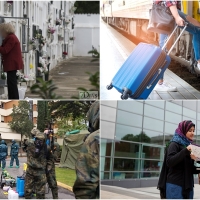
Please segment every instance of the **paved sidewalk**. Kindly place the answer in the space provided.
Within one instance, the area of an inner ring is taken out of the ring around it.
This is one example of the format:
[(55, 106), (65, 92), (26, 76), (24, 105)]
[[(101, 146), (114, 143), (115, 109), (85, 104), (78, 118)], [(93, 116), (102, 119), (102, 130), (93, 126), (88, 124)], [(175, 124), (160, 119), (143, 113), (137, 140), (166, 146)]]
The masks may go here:
[[(89, 73), (93, 74), (100, 70), (99, 69), (99, 63), (97, 62), (90, 62), (93, 58), (90, 56), (86, 57), (76, 57), (65, 60), (60, 62), (55, 68), (50, 71), (50, 74), (49, 79), (52, 79), (54, 83), (58, 88), (55, 92), (57, 95), (61, 96), (65, 99), (71, 99), (72, 96), (77, 96), (78, 98), (78, 92), (77, 88), (81, 87), (86, 89), (89, 90), (93, 88), (90, 83), (89, 79), (89, 75), (85, 72), (91, 72)], [(32, 98), (38, 98), (38, 96), (30, 93), (30, 90), (28, 93), (27, 91), (25, 97)]]
[[(6, 159), (6, 166), (5, 170), (8, 171), (9, 174), (15, 178), (18, 176), (22, 175), (23, 173), (23, 163), (26, 163), (27, 159), (26, 157), (19, 157), (20, 164), (20, 168), (16, 168), (15, 165), (16, 165), (15, 161), (13, 165), (14, 167), (12, 168), (8, 168), (8, 167), (10, 164), (10, 158)], [(58, 195), (59, 199), (75, 199), (74, 196), (74, 194), (70, 191), (61, 187), (58, 187)], [(3, 190), (0, 187), (0, 199), (7, 199), (8, 197), (8, 196), (4, 194)], [(52, 199), (52, 194), (50, 189), (48, 194), (46, 194), (45, 193), (45, 198), (48, 199)], [(0, 168), (0, 173), (1, 175), (2, 171)], [(23, 199), (25, 198), (21, 198), (19, 199)], [(47, 191), (45, 192), (47, 193)]]
[[(155, 187), (134, 188), (125, 188), (117, 187), (113, 186), (101, 185), (101, 199), (160, 199), (159, 190)], [(196, 184), (195, 183), (194, 190), (194, 199), (200, 199), (200, 185)]]

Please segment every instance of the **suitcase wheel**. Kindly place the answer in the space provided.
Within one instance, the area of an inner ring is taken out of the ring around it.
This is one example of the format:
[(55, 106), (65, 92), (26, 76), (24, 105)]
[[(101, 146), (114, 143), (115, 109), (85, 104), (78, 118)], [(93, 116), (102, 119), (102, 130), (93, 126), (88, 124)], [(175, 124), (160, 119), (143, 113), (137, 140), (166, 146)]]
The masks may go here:
[(125, 94), (127, 93), (123, 94), (122, 93), (121, 98), (123, 100), (127, 100), (129, 98), (129, 94)]
[(109, 90), (110, 90), (114, 87), (111, 85), (112, 84), (108, 85), (105, 87)]

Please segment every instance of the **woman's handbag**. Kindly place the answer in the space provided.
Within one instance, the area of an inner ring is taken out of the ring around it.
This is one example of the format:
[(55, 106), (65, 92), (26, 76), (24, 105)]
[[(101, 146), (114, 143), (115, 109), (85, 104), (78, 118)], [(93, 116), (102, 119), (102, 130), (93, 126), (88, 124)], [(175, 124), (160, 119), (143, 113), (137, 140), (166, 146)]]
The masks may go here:
[(148, 31), (153, 32), (164, 34), (170, 34), (173, 30), (175, 26), (175, 20), (170, 11), (169, 8), (165, 7), (164, 5), (158, 4), (153, 4), (152, 9), (149, 10), (149, 23), (147, 29)]

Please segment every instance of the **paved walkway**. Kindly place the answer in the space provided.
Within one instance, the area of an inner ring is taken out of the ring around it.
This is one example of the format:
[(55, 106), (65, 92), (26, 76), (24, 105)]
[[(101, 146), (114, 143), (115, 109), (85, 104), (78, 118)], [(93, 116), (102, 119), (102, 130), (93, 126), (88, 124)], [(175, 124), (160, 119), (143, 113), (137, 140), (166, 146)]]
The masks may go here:
[[(159, 190), (155, 187), (136, 188), (128, 188), (130, 189), (118, 187), (112, 186), (102, 185), (101, 188), (101, 199), (160, 199)], [(200, 185), (196, 184), (195, 183), (194, 192), (194, 199), (200, 199)]]
[[(55, 68), (51, 70), (49, 79), (52, 79), (54, 83), (58, 88), (55, 92), (57, 95), (61, 96), (65, 99), (71, 99), (72, 96), (77, 96), (78, 98), (78, 92), (77, 88), (81, 87), (86, 89), (89, 90), (93, 88), (93, 86), (91, 86), (87, 72), (89, 72), (93, 74), (100, 70), (99, 69), (99, 63), (97, 62), (91, 62), (92, 59), (90, 55), (89, 57), (76, 57), (65, 60), (60, 62)], [(32, 98), (38, 98), (38, 96), (30, 93), (31, 92), (27, 92), (25, 97)]]
[[(20, 164), (20, 168), (15, 168), (15, 164), (16, 164), (15, 161), (13, 165), (14, 167), (12, 168), (8, 168), (8, 167), (10, 164), (10, 159), (9, 157), (6, 161), (6, 166), (5, 170), (9, 172), (8, 173), (12, 176), (16, 178), (18, 176), (22, 175), (23, 173), (23, 163), (26, 163), (27, 158), (25, 157), (19, 157)], [(59, 188), (58, 191), (58, 195), (59, 199), (75, 199), (73, 193), (68, 190), (65, 189), (61, 187), (57, 187)], [(3, 190), (0, 187), (0, 199), (7, 199), (8, 197), (8, 196), (4, 194)], [(50, 189), (48, 193), (48, 190), (46, 190), (46, 193), (45, 198), (48, 199), (52, 199), (52, 194)], [(0, 168), (0, 173), (2, 173), (2, 171)], [(25, 198), (21, 198), (19, 199), (23, 199)]]
[[(105, 23), (106, 22), (101, 21), (101, 48), (100, 69), (101, 67), (100, 74), (100, 80), (101, 84), (100, 91), (100, 98), (106, 100), (121, 100), (120, 95), (114, 88), (108, 91), (106, 88), (106, 85), (110, 84), (111, 80), (135, 47), (136, 45), (127, 39), (114, 29)], [(161, 99), (167, 100), (168, 99), (200, 99), (200, 92), (198, 91), (171, 71), (168, 68), (165, 73), (165, 80), (174, 86), (176, 86), (179, 92), (158, 92), (154, 91), (150, 94), (148, 99), (160, 100)]]

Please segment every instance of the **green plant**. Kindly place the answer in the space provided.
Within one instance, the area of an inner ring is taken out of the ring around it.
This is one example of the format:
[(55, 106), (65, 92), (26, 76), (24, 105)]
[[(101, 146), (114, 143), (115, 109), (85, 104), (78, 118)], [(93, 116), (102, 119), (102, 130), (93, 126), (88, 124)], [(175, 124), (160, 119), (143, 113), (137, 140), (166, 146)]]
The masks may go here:
[(33, 111), (30, 108), (29, 102), (25, 101), (19, 101), (19, 102), (18, 106), (14, 105), (13, 106), (12, 113), (11, 115), (12, 119), (9, 123), (11, 130), (15, 131), (20, 134), (21, 134), (21, 140), (23, 135), (24, 135), (28, 137), (32, 136), (31, 135), (30, 133), (32, 128), (33, 128), (33, 123), (29, 118), (29, 113)]
[(92, 50), (88, 52), (88, 54), (92, 54), (92, 57), (94, 57), (94, 59), (90, 61), (92, 62), (99, 61), (100, 55), (100, 54), (97, 50), (97, 49), (93, 47), (93, 49)]
[(2, 80), (6, 80), (6, 76), (4, 72), (1, 73), (1, 78)]
[[(89, 80), (91, 85), (95, 87), (89, 90), (85, 88), (81, 87), (77, 88), (77, 90), (82, 91), (99, 91), (99, 72), (97, 72), (93, 74), (89, 72), (85, 72), (89, 75)], [(79, 97), (74, 96), (70, 97), (74, 99), (79, 99)]]
[(53, 82), (52, 80), (46, 81), (45, 81), (41, 78), (37, 78), (38, 83), (34, 84), (30, 89), (32, 94), (37, 94), (43, 99), (62, 99), (62, 97), (60, 96), (58, 96), (54, 93), (53, 93), (57, 88)]

